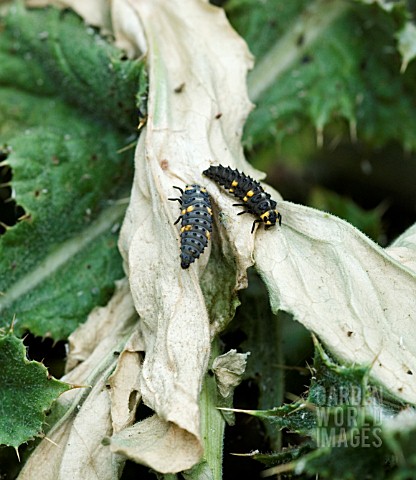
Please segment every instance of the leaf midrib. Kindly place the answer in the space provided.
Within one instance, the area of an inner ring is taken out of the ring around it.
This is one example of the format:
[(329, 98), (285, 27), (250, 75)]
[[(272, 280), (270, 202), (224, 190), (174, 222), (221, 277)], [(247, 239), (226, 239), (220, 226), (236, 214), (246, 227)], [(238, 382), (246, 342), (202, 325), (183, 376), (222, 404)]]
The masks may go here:
[(126, 206), (123, 204), (115, 204), (103, 210), (99, 216), (92, 224), (75, 236), (63, 243), (40, 262), (37, 267), (27, 273), (22, 277), (8, 290), (0, 297), (0, 313), (18, 299), (25, 295), (30, 291), (33, 290), (65, 264), (73, 259), (72, 258), (84, 249), (93, 241), (103, 233), (111, 229), (114, 223), (121, 220), (124, 214)]
[[(326, 0), (314, 0), (307, 8), (286, 31), (256, 65), (252, 72), (248, 75), (248, 90), (250, 99), (254, 102), (258, 101), (263, 92), (274, 84), (279, 76), (296, 62), (327, 27), (345, 13), (351, 6), (348, 2), (337, 0), (330, 2)], [(302, 45), (297, 45), (300, 36), (302, 36), (303, 40)]]

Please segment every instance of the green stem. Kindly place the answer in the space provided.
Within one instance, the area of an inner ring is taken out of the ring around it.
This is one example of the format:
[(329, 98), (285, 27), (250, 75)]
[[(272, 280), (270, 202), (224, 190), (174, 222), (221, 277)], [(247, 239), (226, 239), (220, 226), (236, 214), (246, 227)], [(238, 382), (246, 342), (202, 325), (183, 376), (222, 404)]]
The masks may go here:
[[(205, 459), (209, 466), (213, 475), (213, 480), (222, 480), (223, 443), (224, 432), (225, 426), (225, 422), (222, 415), (217, 407), (217, 388), (214, 376), (206, 375), (201, 394), (200, 404), (201, 406), (201, 431), (204, 445)], [(212, 347), (211, 360), (220, 354), (218, 339), (213, 341)]]

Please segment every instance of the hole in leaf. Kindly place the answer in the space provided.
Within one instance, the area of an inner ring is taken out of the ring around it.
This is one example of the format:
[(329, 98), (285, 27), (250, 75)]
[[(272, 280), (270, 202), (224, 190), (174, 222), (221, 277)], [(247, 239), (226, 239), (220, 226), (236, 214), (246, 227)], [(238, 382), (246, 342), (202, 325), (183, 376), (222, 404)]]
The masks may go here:
[(0, 235), (4, 234), (7, 230), (7, 228), (16, 224), (19, 220), (19, 219), (25, 215), (25, 210), (19, 205), (17, 205), (15, 200), (13, 199), (12, 182), (13, 173), (11, 167), (6, 163), (4, 163), (10, 152), (10, 148), (2, 146), (4, 147), (0, 147)]
[(132, 411), (136, 408), (138, 396), (138, 391), (136, 390), (134, 390), (130, 393), (129, 398), (129, 410)]

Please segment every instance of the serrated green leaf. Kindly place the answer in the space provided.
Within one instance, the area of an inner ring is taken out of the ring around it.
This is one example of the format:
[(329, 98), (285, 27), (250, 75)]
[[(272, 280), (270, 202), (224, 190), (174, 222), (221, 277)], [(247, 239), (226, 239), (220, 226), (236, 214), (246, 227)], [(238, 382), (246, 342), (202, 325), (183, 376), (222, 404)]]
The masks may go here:
[(114, 287), (114, 280), (123, 276), (123, 272), (116, 245), (117, 237), (111, 230), (121, 219), (125, 209), (121, 206), (113, 206), (105, 209), (99, 218), (81, 232), (59, 246), (42, 259), (41, 263), (14, 283), (4, 296), (0, 298), (0, 304), (3, 308), (2, 314), (5, 321), (15, 315), (17, 332), (29, 330), (36, 335), (47, 336), (57, 339), (66, 338), (88, 314), (94, 305), (103, 305), (112, 294)]
[[(295, 136), (312, 127), (317, 131), (318, 144), (323, 142), (324, 129), (331, 135), (348, 135), (378, 146), (396, 140), (407, 149), (416, 149), (416, 115), (412, 106), (415, 100), (415, 93), (413, 88), (415, 69), (409, 68), (405, 75), (400, 74), (400, 57), (395, 36), (403, 29), (410, 14), (403, 2), (356, 2), (316, 0), (312, 2), (297, 0), (293, 2), (252, 2), (247, 0), (230, 2), (226, 6), (233, 22), (256, 56), (256, 65), (248, 79), (250, 96), (258, 105), (249, 118), (246, 128), (246, 142), (250, 145), (276, 140), (280, 142), (289, 137)], [(392, 122), (393, 118), (400, 118), (403, 122)], [(399, 47), (403, 54), (403, 43)]]
[[(295, 470), (296, 474), (305, 473), (309, 475), (319, 474), (320, 478), (331, 479), (336, 478), (340, 480), (353, 480), (357, 478), (380, 479), (387, 478), (388, 472), (388, 459), (386, 456), (386, 451), (380, 446), (380, 437), (374, 433), (371, 429), (364, 431), (358, 431), (356, 436), (357, 445), (341, 444), (332, 448), (327, 447), (323, 447), (307, 455), (297, 462)], [(363, 436), (366, 440), (364, 445), (361, 439)]]
[(283, 448), (281, 452), (263, 453), (256, 453), (252, 455), (252, 458), (259, 461), (265, 465), (266, 467), (270, 467), (276, 465), (281, 465), (298, 459), (308, 453), (313, 449), (313, 445), (309, 442), (305, 442), (300, 445), (301, 446)]
[[(113, 202), (121, 195), (126, 195), (132, 170), (131, 150), (120, 152), (130, 141), (137, 126), (136, 109), (136, 94), (143, 75), (143, 62), (125, 60), (122, 52), (116, 49), (69, 11), (61, 12), (53, 8), (36, 11), (28, 11), (15, 4), (1, 20), (3, 30), (0, 40), (0, 59), (4, 67), (0, 73), (0, 143), (7, 146), (0, 165), (4, 178), (0, 198), (0, 208), (12, 199), (21, 217), (7, 226), (0, 209), (0, 222), (6, 225), (6, 232), (0, 236), (0, 270), (8, 273), (0, 278), (0, 302), (1, 324), (6, 325), (16, 316), (16, 333), (28, 329), (38, 335), (49, 335), (57, 339), (65, 338), (82, 321), (94, 306), (104, 304), (112, 293), (115, 280), (123, 275), (115, 234), (124, 214), (123, 203)], [(140, 86), (143, 91), (146, 84), (145, 79)]]
[(310, 407), (307, 402), (298, 401), (291, 404), (287, 404), (282, 406), (267, 410), (248, 410), (244, 412), (270, 423), (278, 429), (287, 428), (292, 432), (295, 432), (304, 435), (311, 435), (312, 430), (316, 427), (316, 416), (313, 408)]
[(284, 427), (307, 436), (300, 446), (285, 449), (281, 452), (257, 455), (253, 457), (269, 467), (276, 465), (265, 472), (267, 476), (288, 471), (310, 475), (318, 474), (323, 478), (338, 478), (348, 480), (366, 475), (370, 479), (386, 478), (390, 470), (395, 472), (395, 478), (406, 478), (405, 473), (413, 472), (415, 467), (412, 454), (414, 442), (414, 428), (416, 424), (414, 409), (409, 409), (397, 413), (400, 406), (392, 404), (381, 390), (367, 385), (368, 370), (364, 368), (346, 367), (333, 362), (315, 339), (315, 356), (313, 368), (314, 374), (307, 400), (267, 411), (253, 411), (247, 412), (273, 424), (280, 428)]
[(26, 351), (22, 341), (10, 333), (0, 336), (0, 363), (1, 367), (0, 386), (0, 444), (16, 447), (42, 433), (42, 425), (45, 419), (45, 411), (49, 409), (53, 401), (62, 393), (69, 390), (71, 386), (48, 376), (47, 369), (40, 363), (33, 361), (28, 361), (26, 357)]
[(137, 125), (136, 96), (140, 78), (142, 86), (146, 85), (145, 77), (139, 78), (143, 70), (143, 62), (139, 60), (127, 60), (124, 52), (116, 48), (98, 33), (96, 29), (86, 26), (83, 20), (68, 9), (63, 11), (52, 7), (38, 10), (26, 10), (17, 1), (1, 19), (3, 33), (1, 38), (0, 57), (2, 68), (0, 72), (0, 85), (7, 86), (39, 96), (58, 97), (77, 109), (90, 114), (96, 118), (110, 123), (129, 132), (133, 132)]
[(368, 375), (368, 368), (356, 367), (344, 367), (333, 362), (324, 351), (319, 343), (315, 340), (314, 376), (305, 402), (301, 400), (292, 403), (266, 410), (251, 410), (245, 412), (261, 419), (279, 429), (287, 428), (291, 431), (307, 436), (314, 437), (322, 422), (322, 414), (326, 415), (325, 420), (330, 423), (333, 415), (339, 414), (341, 409), (352, 407), (357, 410), (362, 408), (362, 414), (366, 415), (366, 406), (371, 403), (371, 408), (375, 410), (375, 404), (371, 399), (374, 394), (378, 393), (376, 388), (372, 388), (367, 385)]
[(327, 407), (340, 405), (345, 403), (355, 405), (363, 405), (367, 395), (371, 394), (371, 390), (368, 389), (368, 378), (370, 367), (355, 366), (347, 367), (336, 363), (332, 361), (323, 349), (319, 342), (315, 338), (315, 347), (314, 368), (315, 374), (311, 383), (308, 399), (314, 405)]

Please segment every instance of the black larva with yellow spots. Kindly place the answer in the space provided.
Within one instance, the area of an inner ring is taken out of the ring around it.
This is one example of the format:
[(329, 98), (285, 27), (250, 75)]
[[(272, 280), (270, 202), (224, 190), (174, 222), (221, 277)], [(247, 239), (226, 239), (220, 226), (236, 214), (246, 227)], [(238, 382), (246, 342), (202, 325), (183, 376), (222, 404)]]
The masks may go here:
[(187, 269), (194, 261), (200, 257), (208, 243), (212, 229), (212, 210), (209, 196), (205, 188), (198, 185), (187, 185), (184, 190), (178, 187), (174, 187), (181, 192), (181, 198), (171, 198), (168, 200), (177, 201), (181, 204), (181, 214), (175, 223), (175, 225), (182, 219), (180, 232), (181, 240), (181, 251), (180, 255), (182, 268)]
[(227, 189), (229, 193), (240, 199), (244, 203), (234, 204), (234, 206), (242, 206), (247, 209), (238, 214), (250, 213), (258, 217), (253, 223), (251, 233), (254, 233), (255, 223), (264, 223), (266, 229), (276, 225), (276, 221), (281, 225), (282, 216), (276, 209), (277, 204), (266, 191), (265, 192), (259, 183), (245, 174), (233, 169), (221, 165), (217, 166), (211, 166), (202, 173)]

